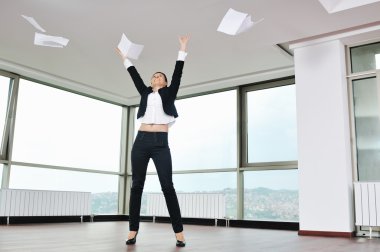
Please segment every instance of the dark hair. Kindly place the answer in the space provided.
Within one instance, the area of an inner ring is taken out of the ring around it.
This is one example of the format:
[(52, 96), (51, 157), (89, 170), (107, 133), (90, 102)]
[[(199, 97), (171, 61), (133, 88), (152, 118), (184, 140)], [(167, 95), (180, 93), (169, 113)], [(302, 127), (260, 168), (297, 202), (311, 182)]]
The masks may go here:
[(155, 72), (152, 77), (157, 73), (159, 73), (163, 75), (166, 83), (168, 82), (167, 79), (166, 75), (162, 72)]

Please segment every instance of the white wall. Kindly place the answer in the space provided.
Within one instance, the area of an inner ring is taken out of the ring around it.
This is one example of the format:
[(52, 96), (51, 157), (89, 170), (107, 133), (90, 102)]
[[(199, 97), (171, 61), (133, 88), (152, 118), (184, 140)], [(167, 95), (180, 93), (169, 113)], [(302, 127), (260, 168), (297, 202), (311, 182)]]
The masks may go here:
[(317, 44), (294, 48), (297, 106), (299, 185), (299, 200), (300, 230), (307, 231), (350, 232), (354, 231), (351, 154), (348, 98), (346, 74), (344, 45), (338, 40), (334, 40)]

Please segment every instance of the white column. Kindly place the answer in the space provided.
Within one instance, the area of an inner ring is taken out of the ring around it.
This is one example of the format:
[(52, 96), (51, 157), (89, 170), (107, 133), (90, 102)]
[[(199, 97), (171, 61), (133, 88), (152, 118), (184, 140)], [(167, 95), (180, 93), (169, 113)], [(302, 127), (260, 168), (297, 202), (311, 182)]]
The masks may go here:
[(350, 131), (347, 82), (345, 77), (346, 73), (346, 66), (344, 46), (339, 40), (335, 40), (317, 44), (294, 48), (297, 106), (299, 190), (299, 205), (300, 231), (332, 232), (354, 232), (352, 169), (350, 138)]

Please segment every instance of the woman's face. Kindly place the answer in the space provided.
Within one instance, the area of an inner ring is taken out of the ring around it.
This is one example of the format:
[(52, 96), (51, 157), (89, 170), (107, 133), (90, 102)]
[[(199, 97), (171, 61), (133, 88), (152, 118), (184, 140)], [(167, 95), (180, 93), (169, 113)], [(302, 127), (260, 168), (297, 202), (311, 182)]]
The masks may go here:
[(167, 83), (164, 75), (163, 74), (158, 72), (159, 73), (156, 73), (152, 76), (151, 83), (152, 88), (161, 88), (167, 85)]

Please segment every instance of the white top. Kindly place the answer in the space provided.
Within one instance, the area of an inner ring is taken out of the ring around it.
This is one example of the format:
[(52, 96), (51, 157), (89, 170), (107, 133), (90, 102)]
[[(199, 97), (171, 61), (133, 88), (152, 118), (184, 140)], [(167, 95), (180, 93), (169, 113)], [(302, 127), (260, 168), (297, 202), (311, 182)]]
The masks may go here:
[[(170, 127), (173, 123), (174, 125), (175, 120), (174, 116), (167, 115), (164, 111), (163, 109), (162, 100), (160, 94), (157, 92), (153, 92), (148, 95), (147, 106), (144, 116), (139, 118), (138, 120), (142, 123), (147, 124), (169, 124)], [(182, 61), (184, 61), (187, 55), (187, 53), (183, 51), (179, 51), (177, 60)], [(124, 66), (127, 68), (133, 65), (130, 60), (126, 58), (124, 61)]]
[(167, 115), (164, 111), (163, 109), (162, 100), (160, 94), (157, 92), (153, 92), (148, 95), (148, 96), (146, 112), (145, 112), (144, 116), (139, 118), (139, 122), (146, 124), (168, 124), (171, 126), (175, 121), (175, 120), (174, 116)]

